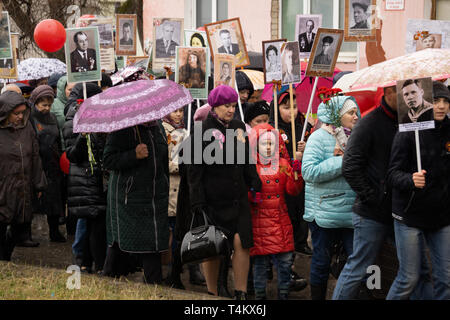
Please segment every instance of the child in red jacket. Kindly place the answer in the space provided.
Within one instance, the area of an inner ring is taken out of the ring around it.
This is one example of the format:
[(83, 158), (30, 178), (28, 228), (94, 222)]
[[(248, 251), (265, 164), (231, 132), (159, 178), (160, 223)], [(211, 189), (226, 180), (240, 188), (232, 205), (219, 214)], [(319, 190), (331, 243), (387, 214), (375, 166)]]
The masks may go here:
[(252, 222), (254, 246), (250, 250), (250, 254), (254, 259), (253, 271), (255, 295), (256, 300), (266, 299), (266, 260), (272, 258), (276, 264), (278, 284), (278, 299), (284, 300), (288, 298), (294, 247), (293, 228), (289, 217), (284, 195), (288, 194), (294, 196), (299, 194), (303, 187), (303, 180), (299, 171), (300, 166), (297, 162), (293, 165), (297, 168), (298, 180), (294, 179), (294, 172), (289, 161), (280, 156), (281, 151), (280, 146), (281, 136), (270, 124), (261, 124), (253, 127), (250, 139), (258, 173), (262, 182), (262, 189), (260, 193), (249, 192), (249, 198), (251, 205)]

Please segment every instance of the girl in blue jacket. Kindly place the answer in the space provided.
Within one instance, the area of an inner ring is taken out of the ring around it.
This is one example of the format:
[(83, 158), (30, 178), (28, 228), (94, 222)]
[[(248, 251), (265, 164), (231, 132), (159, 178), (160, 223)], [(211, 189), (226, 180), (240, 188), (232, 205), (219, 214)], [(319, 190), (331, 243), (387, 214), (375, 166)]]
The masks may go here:
[(305, 209), (304, 220), (308, 221), (311, 234), (313, 249), (311, 264), (310, 278), (311, 296), (313, 300), (324, 300), (326, 295), (328, 277), (330, 272), (331, 256), (331, 249), (336, 240), (342, 240), (347, 254), (351, 254), (353, 245), (352, 208), (356, 195), (347, 183), (341, 173), (342, 159), (347, 141), (353, 127), (360, 117), (359, 109), (354, 98), (347, 96), (335, 96), (327, 104), (321, 103), (318, 108), (318, 117), (322, 124), (309, 138), (304, 152), (302, 166), (302, 174), (306, 183), (305, 194)]

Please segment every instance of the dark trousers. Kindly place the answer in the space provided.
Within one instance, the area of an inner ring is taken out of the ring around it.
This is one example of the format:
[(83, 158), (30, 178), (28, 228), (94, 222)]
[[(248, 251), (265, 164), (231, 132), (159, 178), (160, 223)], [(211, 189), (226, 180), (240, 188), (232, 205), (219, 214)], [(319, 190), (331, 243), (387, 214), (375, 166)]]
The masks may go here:
[(285, 197), (289, 216), (293, 227), (294, 243), (295, 248), (297, 249), (307, 244), (308, 234), (308, 223), (303, 219), (304, 209), (304, 190), (299, 195), (295, 196), (291, 196), (285, 193)]
[(161, 254), (159, 253), (145, 253), (141, 254), (142, 258), (144, 273), (145, 282), (149, 284), (160, 284), (162, 281), (162, 275)]
[(0, 260), (9, 261), (11, 260), (11, 256), (14, 249), (17, 243), (23, 240), (22, 238), (25, 233), (28, 233), (28, 229), (32, 225), (27, 223), (23, 224), (11, 224), (8, 231), (8, 224), (0, 223)]
[(95, 271), (99, 271), (102, 270), (105, 263), (107, 246), (106, 243), (106, 221), (104, 215), (100, 215), (95, 218), (90, 218), (86, 219), (87, 234), (83, 246), (83, 251), (82, 266), (91, 267), (94, 261), (95, 267)]

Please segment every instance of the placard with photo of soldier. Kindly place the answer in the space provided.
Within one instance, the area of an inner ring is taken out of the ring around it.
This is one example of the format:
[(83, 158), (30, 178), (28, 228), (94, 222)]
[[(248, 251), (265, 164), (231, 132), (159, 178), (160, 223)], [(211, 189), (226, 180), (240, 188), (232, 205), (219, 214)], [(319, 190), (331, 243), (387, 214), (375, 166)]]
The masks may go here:
[(308, 63), (306, 74), (306, 76), (332, 77), (343, 39), (343, 30), (333, 29), (319, 28)]
[(100, 52), (99, 41), (98, 27), (85, 27), (83, 28), (70, 28), (66, 29), (66, 34), (65, 53), (68, 78), (68, 82), (73, 83), (95, 81), (101, 80)]
[(411, 53), (430, 48), (450, 48), (450, 21), (446, 20), (438, 20), (416, 19), (408, 19), (406, 34), (405, 53)]
[(310, 55), (318, 28), (320, 28), (322, 24), (322, 14), (316, 14), (314, 15), (296, 15), (295, 39), (299, 41), (300, 58), (308, 58)]
[(419, 78), (417, 79), (409, 79), (398, 81), (396, 82), (397, 98), (397, 107), (399, 126), (399, 132), (430, 129), (434, 128), (433, 93), (432, 78)]
[(177, 18), (153, 18), (153, 44), (152, 69), (156, 72), (163, 71), (166, 66), (175, 69), (176, 51), (176, 46), (183, 46), (184, 42), (184, 20)]
[(207, 48), (201, 47), (181, 47), (177, 47), (175, 81), (188, 89), (194, 99), (207, 99), (208, 93), (208, 81), (209, 57)]
[(250, 65), (250, 61), (247, 50), (239, 18), (234, 18), (232, 19), (224, 20), (208, 24), (205, 24), (206, 32), (211, 53), (213, 60), (215, 55), (220, 53), (225, 54), (232, 54), (235, 58), (235, 63), (236, 67), (244, 67)]
[(1, 12), (0, 23), (0, 59), (13, 59), (13, 54), (11, 42), (10, 23), (9, 19), (9, 15), (7, 11), (3, 11)]
[(376, 7), (376, 0), (345, 0), (345, 13), (344, 28), (345, 32), (344, 37), (344, 41), (376, 41), (376, 17), (375, 13)]
[(116, 14), (116, 55), (135, 56), (136, 54), (136, 40), (137, 30), (136, 32), (137, 24), (137, 14)]
[(77, 27), (85, 27), (94, 26), (98, 27), (99, 33), (100, 57), (100, 63), (101, 69), (107, 72), (115, 72), (115, 50), (114, 41), (113, 27), (115, 23), (114, 18), (110, 17), (93, 17), (95, 18), (89, 17), (80, 17), (77, 22)]
[(214, 87), (221, 85), (227, 85), (235, 88), (235, 75), (236, 71), (235, 60), (236, 62), (234, 55), (229, 54), (217, 53), (214, 62)]

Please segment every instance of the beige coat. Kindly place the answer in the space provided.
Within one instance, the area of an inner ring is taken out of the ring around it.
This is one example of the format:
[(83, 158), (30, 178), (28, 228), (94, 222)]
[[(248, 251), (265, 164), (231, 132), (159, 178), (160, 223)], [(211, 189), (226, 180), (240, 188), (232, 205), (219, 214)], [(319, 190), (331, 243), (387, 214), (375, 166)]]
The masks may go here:
[(177, 202), (180, 180), (181, 178), (179, 174), (178, 159), (176, 152), (178, 147), (187, 135), (187, 131), (184, 129), (175, 129), (170, 123), (163, 122), (167, 138), (168, 144), (169, 165), (170, 181), (169, 203), (168, 216), (171, 217), (176, 216)]

